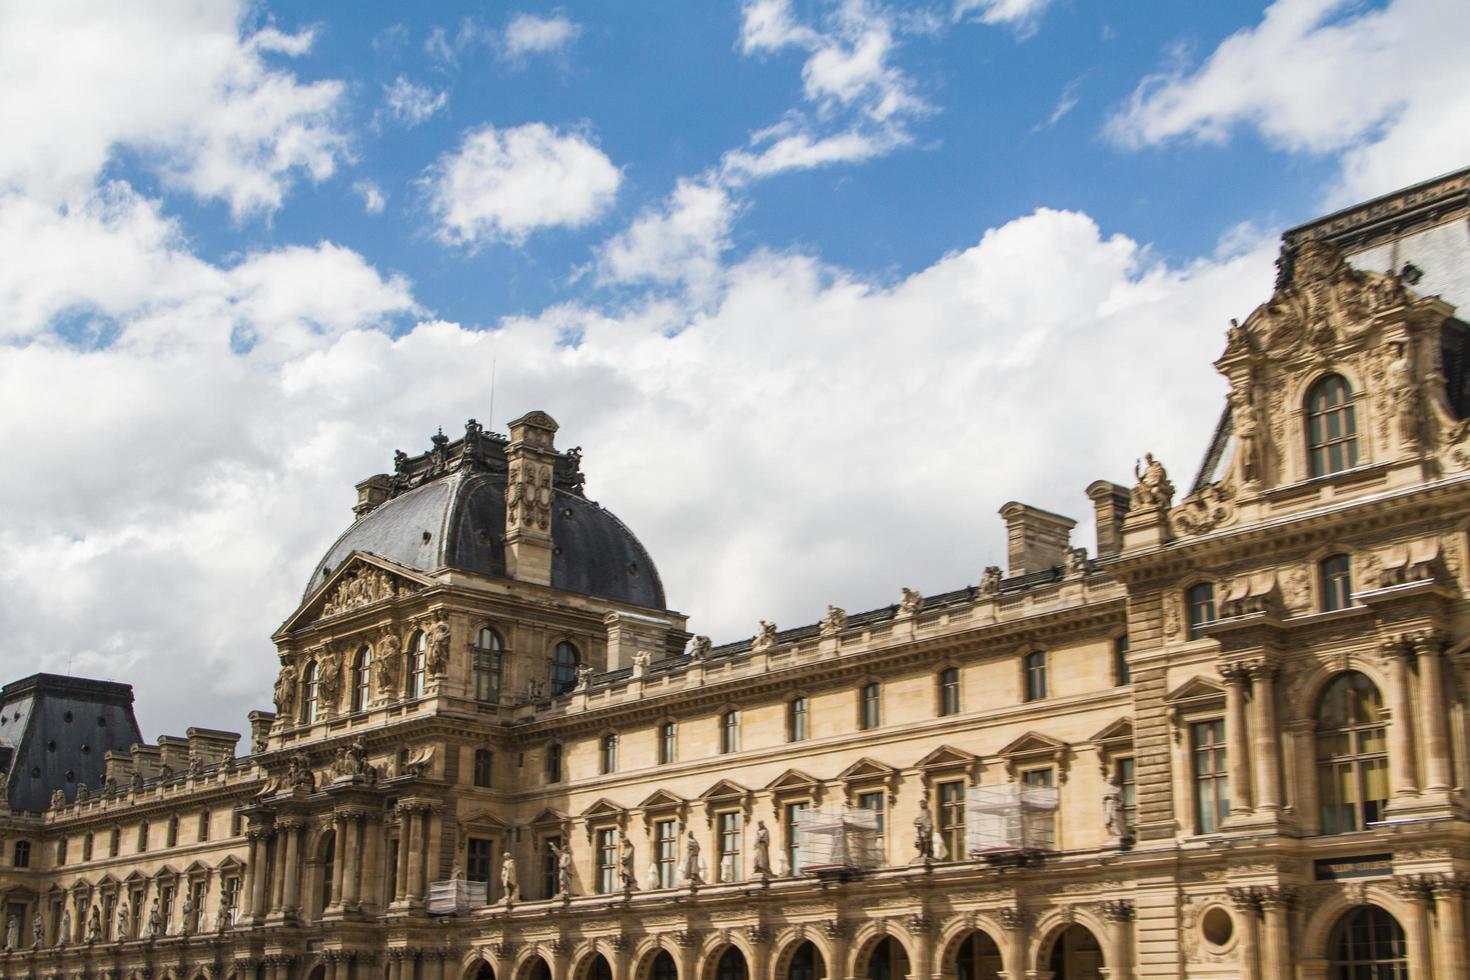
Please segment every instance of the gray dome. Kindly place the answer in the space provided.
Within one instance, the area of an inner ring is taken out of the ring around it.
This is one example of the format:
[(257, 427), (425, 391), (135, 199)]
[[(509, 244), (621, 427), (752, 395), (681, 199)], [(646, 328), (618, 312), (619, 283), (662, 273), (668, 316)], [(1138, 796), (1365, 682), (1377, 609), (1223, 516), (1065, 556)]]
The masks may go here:
[[(448, 568), (496, 577), (506, 577), (504, 547), (506, 471), (499, 438), (488, 433), (463, 455), (460, 442), (445, 445), (442, 468), (419, 473), (418, 459), (401, 464), (401, 472), (411, 474), (395, 484), (394, 495), (374, 507), (345, 531), (318, 564), (305, 591), (309, 596), (355, 551), (370, 553), (425, 573)], [(582, 495), (579, 453), (575, 450), (559, 458), (552, 516), (552, 588), (659, 610), (666, 608), (664, 592), (654, 562), (632, 532), (614, 515)], [(473, 456), (474, 465), (457, 465), (460, 455)]]

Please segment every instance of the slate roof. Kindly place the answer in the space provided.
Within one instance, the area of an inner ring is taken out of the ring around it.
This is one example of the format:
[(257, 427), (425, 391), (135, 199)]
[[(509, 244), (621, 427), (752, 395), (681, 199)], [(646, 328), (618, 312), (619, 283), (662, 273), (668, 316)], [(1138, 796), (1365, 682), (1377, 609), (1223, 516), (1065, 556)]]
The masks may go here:
[(102, 786), (105, 774), (105, 756), (108, 751), (126, 752), (143, 741), (132, 707), (134, 698), (131, 685), (40, 673), (8, 684), (0, 690), (0, 744), (6, 751), (5, 790), (10, 807), (17, 810), (42, 811), (48, 808), (53, 791), (60, 789), (73, 801), (78, 785), (85, 783), (94, 791)]

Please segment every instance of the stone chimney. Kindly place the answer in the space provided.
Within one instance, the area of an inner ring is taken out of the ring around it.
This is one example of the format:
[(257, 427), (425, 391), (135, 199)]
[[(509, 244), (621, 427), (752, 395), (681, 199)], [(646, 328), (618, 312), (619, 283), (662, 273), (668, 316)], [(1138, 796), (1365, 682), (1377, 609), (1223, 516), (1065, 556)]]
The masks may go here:
[(1069, 518), (1013, 501), (1004, 505), (999, 512), (1007, 524), (1008, 544), (1008, 576), (1015, 576), (1048, 569), (1065, 563), (1070, 541), (1070, 532), (1077, 522)]
[(1096, 555), (1100, 558), (1120, 554), (1123, 542), (1123, 523), (1129, 507), (1130, 493), (1127, 488), (1108, 481), (1098, 480), (1088, 486), (1086, 492), (1094, 504), (1096, 532)]
[(508, 576), (517, 580), (543, 585), (550, 585), (553, 548), (551, 531), (554, 509), (553, 470), (556, 458), (554, 437), (559, 425), (545, 412), (533, 411), (510, 423), (510, 441), (505, 451), (509, 469), (506, 494), (505, 566)]
[(359, 519), (365, 516), (387, 500), (392, 486), (390, 478), (387, 474), (377, 474), (355, 485), (359, 499), (353, 509), (355, 516)]
[(190, 756), (196, 758), (207, 764), (219, 763), (234, 757), (236, 746), (240, 738), (238, 733), (190, 726), (186, 731)]
[(248, 713), (251, 734), (250, 755), (267, 751), (269, 732), (277, 717), (275, 713), (261, 710), (253, 710)]

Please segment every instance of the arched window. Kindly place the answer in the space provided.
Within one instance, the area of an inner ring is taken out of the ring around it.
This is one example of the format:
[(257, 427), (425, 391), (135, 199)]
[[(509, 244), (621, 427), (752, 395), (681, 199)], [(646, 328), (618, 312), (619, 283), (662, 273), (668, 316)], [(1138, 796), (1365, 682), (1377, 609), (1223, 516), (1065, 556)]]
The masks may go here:
[(1204, 637), (1203, 628), (1216, 620), (1215, 596), (1213, 583), (1205, 582), (1191, 586), (1186, 595), (1186, 603), (1188, 608), (1189, 622), (1188, 638), (1192, 640)]
[(427, 633), (418, 630), (410, 640), (408, 664), (409, 672), (407, 698), (419, 698), (424, 695), (426, 686), (427, 646)]
[(961, 710), (960, 701), (960, 681), (958, 667), (949, 667), (942, 670), (939, 675), (939, 715), (946, 716), (958, 714)]
[(319, 669), (316, 661), (310, 661), (305, 667), (302, 677), (303, 694), (301, 708), (301, 723), (306, 724), (312, 724), (317, 720), (319, 700)]
[(1307, 426), (1310, 475), (1314, 477), (1327, 475), (1357, 466), (1357, 433), (1352, 389), (1343, 377), (1334, 374), (1323, 377), (1311, 389), (1307, 398)]
[(353, 713), (365, 711), (370, 704), (371, 696), (371, 684), (372, 652), (369, 646), (365, 645), (356, 652), (351, 669), (352, 685), (351, 704)]
[(600, 767), (602, 775), (616, 772), (617, 768), (618, 736), (614, 733), (607, 733), (600, 741)]
[(1322, 561), (1319, 567), (1323, 611), (1330, 611), (1348, 608), (1352, 604), (1351, 593), (1351, 569), (1349, 556), (1344, 554), (1330, 556)]
[(1365, 829), (1369, 823), (1381, 820), (1389, 794), (1386, 727), (1379, 691), (1369, 678), (1355, 670), (1338, 675), (1324, 690), (1318, 704), (1316, 737), (1321, 830), (1325, 835)]
[(472, 667), (474, 694), (476, 700), (485, 703), (498, 703), (501, 689), (504, 644), (499, 633), (487, 626), (478, 631), (475, 642)]
[(1035, 651), (1025, 656), (1023, 664), (1026, 701), (1034, 701), (1043, 699), (1047, 697), (1047, 672), (1046, 653), (1042, 651)]
[(1398, 922), (1387, 912), (1376, 906), (1360, 906), (1346, 913), (1334, 928), (1329, 944), (1331, 980), (1356, 980), (1363, 977), (1379, 980), (1406, 980), (1409, 976), (1405, 934)]
[(550, 693), (553, 697), (572, 691), (577, 685), (577, 668), (580, 662), (580, 657), (577, 647), (568, 641), (561, 641), (555, 648), (550, 669)]

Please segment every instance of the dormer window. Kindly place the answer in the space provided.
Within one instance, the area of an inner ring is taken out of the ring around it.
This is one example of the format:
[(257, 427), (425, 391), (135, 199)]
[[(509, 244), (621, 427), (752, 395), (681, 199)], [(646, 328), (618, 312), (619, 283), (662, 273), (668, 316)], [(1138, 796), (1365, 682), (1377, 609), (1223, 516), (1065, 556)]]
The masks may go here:
[(1322, 378), (1312, 387), (1307, 398), (1307, 430), (1310, 473), (1311, 477), (1321, 477), (1357, 466), (1358, 456), (1357, 429), (1351, 386), (1339, 375), (1333, 374)]

